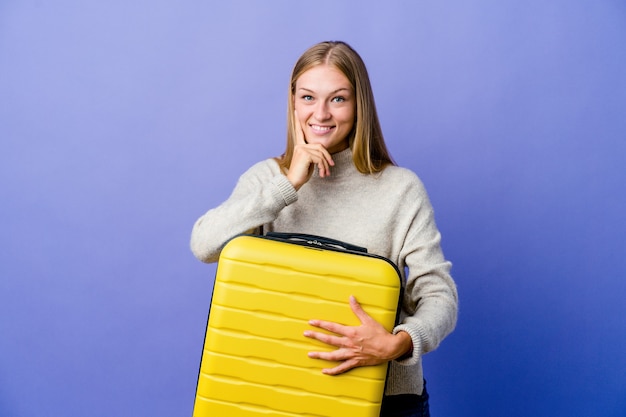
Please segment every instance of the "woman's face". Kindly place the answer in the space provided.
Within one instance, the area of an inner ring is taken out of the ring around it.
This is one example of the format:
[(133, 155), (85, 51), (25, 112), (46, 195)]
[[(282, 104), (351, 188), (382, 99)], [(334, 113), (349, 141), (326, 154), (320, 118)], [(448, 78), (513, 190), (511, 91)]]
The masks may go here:
[(321, 144), (331, 153), (339, 152), (349, 147), (348, 136), (354, 126), (355, 114), (355, 98), (353, 89), (349, 81), (342, 72), (332, 66), (326, 65), (318, 65), (306, 71), (297, 79), (294, 94), (294, 106), (307, 143), (312, 144)]

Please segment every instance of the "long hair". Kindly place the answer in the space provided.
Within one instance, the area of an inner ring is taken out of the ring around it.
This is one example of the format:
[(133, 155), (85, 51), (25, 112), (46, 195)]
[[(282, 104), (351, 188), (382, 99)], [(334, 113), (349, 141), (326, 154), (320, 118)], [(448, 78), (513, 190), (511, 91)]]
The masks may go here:
[(382, 171), (388, 165), (395, 165), (386, 147), (376, 109), (371, 85), (365, 64), (357, 52), (344, 42), (338, 41), (320, 42), (308, 49), (298, 60), (293, 69), (290, 82), (288, 95), (287, 136), (286, 150), (277, 160), (282, 169), (287, 170), (291, 164), (295, 143), (294, 98), (296, 83), (300, 76), (309, 69), (318, 65), (332, 65), (344, 74), (349, 81), (355, 93), (356, 100), (355, 119), (354, 126), (348, 137), (349, 145), (352, 150), (354, 164), (360, 173), (374, 173)]

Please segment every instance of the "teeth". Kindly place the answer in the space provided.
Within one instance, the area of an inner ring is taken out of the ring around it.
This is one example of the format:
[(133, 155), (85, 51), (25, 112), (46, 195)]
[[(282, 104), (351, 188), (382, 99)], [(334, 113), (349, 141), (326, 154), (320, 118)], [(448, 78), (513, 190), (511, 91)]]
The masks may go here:
[(315, 125), (311, 125), (311, 128), (316, 131), (321, 132), (327, 132), (331, 130), (331, 127)]

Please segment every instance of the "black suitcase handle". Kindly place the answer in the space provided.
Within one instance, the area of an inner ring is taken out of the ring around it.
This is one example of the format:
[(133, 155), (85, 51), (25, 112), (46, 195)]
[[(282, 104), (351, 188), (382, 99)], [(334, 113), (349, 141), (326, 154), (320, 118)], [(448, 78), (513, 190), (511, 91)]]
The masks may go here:
[(340, 248), (349, 251), (368, 253), (366, 248), (351, 244), (330, 238), (306, 234), (296, 233), (268, 232), (265, 236), (283, 240), (292, 240), (302, 242), (312, 246), (335, 248)]

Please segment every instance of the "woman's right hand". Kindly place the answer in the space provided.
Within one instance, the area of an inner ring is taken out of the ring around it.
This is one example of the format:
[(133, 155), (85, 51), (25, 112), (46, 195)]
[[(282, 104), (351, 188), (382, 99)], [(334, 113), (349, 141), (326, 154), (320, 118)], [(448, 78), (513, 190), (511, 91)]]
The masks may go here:
[(314, 168), (317, 164), (320, 178), (324, 178), (330, 175), (330, 166), (334, 166), (334, 162), (329, 152), (320, 144), (308, 144), (305, 139), (304, 133), (296, 111), (294, 111), (295, 137), (296, 142), (294, 148), (291, 164), (287, 173), (287, 177), (294, 187), (297, 190), (309, 180), (313, 174)]

